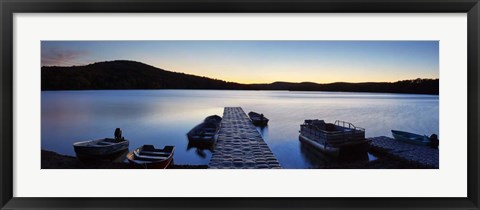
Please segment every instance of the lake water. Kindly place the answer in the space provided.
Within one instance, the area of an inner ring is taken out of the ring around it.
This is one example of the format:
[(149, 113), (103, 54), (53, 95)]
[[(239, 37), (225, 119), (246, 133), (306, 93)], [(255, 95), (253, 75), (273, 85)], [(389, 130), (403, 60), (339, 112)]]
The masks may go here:
[(109, 137), (113, 137), (114, 129), (120, 127), (123, 131), (123, 136), (130, 140), (130, 151), (144, 144), (151, 144), (161, 147), (165, 145), (176, 145), (174, 164), (208, 164), (211, 154), (210, 150), (200, 150), (188, 147), (187, 132), (209, 115), (223, 115), (223, 108), (227, 106), (241, 106), (245, 112), (254, 111), (262, 113), (271, 120), (267, 128), (259, 129), (283, 168), (303, 168), (318, 167), (323, 161), (312, 157), (308, 150), (302, 147), (298, 139), (300, 124), (306, 119), (322, 119), (333, 123), (336, 119), (350, 122), (366, 129), (366, 137), (383, 136), (391, 136), (391, 129), (401, 130), (428, 135), (434, 133), (439, 134), (439, 105), (438, 96), (426, 95), (372, 93), (262, 91), (183, 90), (109, 90), (107, 91), (43, 91), (41, 97), (41, 145), (44, 149), (67, 155), (75, 155), (72, 145), (74, 142)]

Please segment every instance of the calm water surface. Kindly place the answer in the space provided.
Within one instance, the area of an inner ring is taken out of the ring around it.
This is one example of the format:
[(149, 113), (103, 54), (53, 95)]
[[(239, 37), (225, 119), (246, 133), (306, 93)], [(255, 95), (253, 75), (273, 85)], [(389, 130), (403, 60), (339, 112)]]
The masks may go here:
[(77, 141), (111, 137), (116, 127), (122, 128), (124, 137), (130, 140), (130, 151), (144, 144), (152, 144), (161, 147), (165, 145), (176, 145), (174, 160), (175, 164), (208, 164), (211, 154), (210, 150), (200, 150), (189, 148), (186, 133), (210, 114), (222, 116), (224, 106), (241, 106), (245, 112), (253, 111), (260, 112), (270, 119), (268, 127), (259, 129), (272, 151), (277, 156), (283, 168), (306, 168), (322, 166), (322, 160), (312, 156), (309, 150), (302, 146), (298, 140), (299, 125), (306, 119), (319, 118), (331, 123), (337, 120), (348, 121), (359, 127), (366, 128), (366, 137), (383, 136), (391, 136), (391, 129), (403, 130), (428, 135), (439, 132), (439, 113), (438, 96), (426, 95), (368, 93), (310, 92), (269, 91), (229, 91), (207, 90), (116, 90), (112, 91), (42, 91), (41, 144), (43, 149), (54, 151), (61, 154), (75, 155), (72, 144)]

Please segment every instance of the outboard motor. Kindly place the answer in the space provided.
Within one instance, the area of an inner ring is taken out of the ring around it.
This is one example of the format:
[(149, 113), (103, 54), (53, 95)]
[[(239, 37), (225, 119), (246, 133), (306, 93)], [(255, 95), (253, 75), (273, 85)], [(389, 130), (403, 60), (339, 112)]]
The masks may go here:
[(435, 134), (433, 134), (429, 137), (430, 141), (430, 147), (437, 149), (438, 149), (439, 145), (439, 140), (437, 135)]
[(125, 139), (122, 137), (122, 132), (120, 128), (116, 128), (114, 134), (115, 140), (119, 140), (118, 141)]

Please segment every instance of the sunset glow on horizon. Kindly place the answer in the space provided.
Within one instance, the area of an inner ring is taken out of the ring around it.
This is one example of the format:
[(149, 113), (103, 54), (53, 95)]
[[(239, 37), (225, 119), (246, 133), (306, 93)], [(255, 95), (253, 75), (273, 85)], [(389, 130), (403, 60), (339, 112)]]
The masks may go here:
[(140, 62), (170, 71), (179, 72), (240, 83), (269, 83), (278, 81), (293, 82), (313, 82), (320, 83), (343, 82), (392, 82), (401, 80), (421, 78), (439, 78), (439, 41), (41, 41), (41, 66), (62, 66), (85, 65), (97, 62), (117, 60), (130, 60)]

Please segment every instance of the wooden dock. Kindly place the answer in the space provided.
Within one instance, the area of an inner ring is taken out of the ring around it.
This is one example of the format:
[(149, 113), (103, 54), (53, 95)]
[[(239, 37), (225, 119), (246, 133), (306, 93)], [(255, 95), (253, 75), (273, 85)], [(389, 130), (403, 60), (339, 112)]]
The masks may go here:
[(209, 168), (214, 169), (277, 169), (281, 168), (280, 164), (260, 134), (250, 120), (241, 107), (225, 107), (222, 121), (220, 127), (219, 133), (211, 159), (209, 163)]
[(432, 168), (439, 169), (439, 150), (426, 146), (422, 146), (405, 143), (385, 136), (378, 137), (368, 138), (371, 142), (371, 150), (397, 159), (403, 161), (409, 162), (424, 168)]

